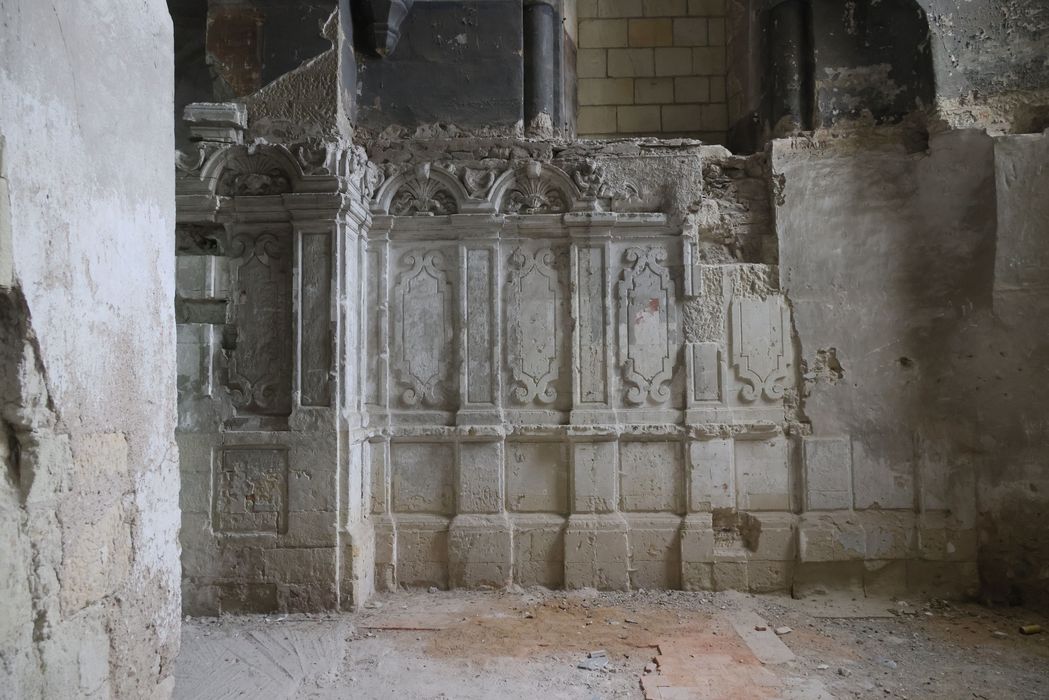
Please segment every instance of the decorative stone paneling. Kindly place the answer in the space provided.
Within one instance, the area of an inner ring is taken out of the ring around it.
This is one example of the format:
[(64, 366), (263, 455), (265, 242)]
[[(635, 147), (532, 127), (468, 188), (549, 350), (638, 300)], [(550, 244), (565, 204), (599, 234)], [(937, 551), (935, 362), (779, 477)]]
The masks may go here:
[(452, 390), (450, 386), (455, 321), (453, 296), (455, 291), (449, 278), (446, 257), (441, 250), (414, 250), (404, 254), (401, 261), (402, 268), (397, 285), (393, 292), (393, 358), (392, 367), (400, 388), (400, 402), (406, 406), (440, 406), (448, 404)]
[(776, 401), (783, 398), (790, 367), (790, 323), (787, 309), (781, 297), (772, 296), (765, 298), (744, 297), (735, 299), (732, 306), (731, 321), (731, 341), (732, 363), (739, 381), (739, 396), (744, 401)]
[(509, 393), (511, 403), (527, 405), (535, 403), (545, 405), (554, 403), (558, 397), (557, 382), (562, 364), (566, 359), (563, 352), (565, 328), (565, 294), (563, 282), (563, 255), (559, 255), (550, 247), (528, 248), (516, 247), (510, 255), (508, 262), (506, 323), (507, 363), (512, 378)]
[(234, 234), (231, 241), (232, 284), (234, 289), (232, 314), (238, 330), (236, 345), (230, 361), (229, 380), (232, 400), (239, 413), (274, 416), (287, 416), (292, 410), (292, 335), (285, 333), (274, 333), (273, 329), (290, 328), (292, 309), (292, 237), (286, 232), (268, 232), (256, 233), (244, 231)]
[(221, 451), (215, 466), (213, 493), (213, 527), (216, 532), (246, 534), (281, 534), (287, 529), (288, 462), (287, 451), (283, 449), (247, 448), (228, 448)]
[(619, 354), (627, 389), (625, 395), (627, 404), (638, 405), (648, 403), (663, 404), (671, 397), (669, 384), (673, 377), (678, 352), (677, 341), (678, 337), (675, 286), (666, 267), (667, 253), (661, 246), (627, 248), (624, 256), (626, 264), (619, 287)]

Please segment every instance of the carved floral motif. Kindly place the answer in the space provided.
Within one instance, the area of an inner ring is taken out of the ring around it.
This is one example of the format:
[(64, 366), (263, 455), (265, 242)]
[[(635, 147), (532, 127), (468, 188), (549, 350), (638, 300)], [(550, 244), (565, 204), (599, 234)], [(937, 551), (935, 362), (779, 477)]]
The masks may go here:
[(495, 171), (488, 169), (475, 169), (464, 167), (462, 173), (462, 181), (470, 197), (475, 198), (483, 198), (488, 192), (495, 181)]

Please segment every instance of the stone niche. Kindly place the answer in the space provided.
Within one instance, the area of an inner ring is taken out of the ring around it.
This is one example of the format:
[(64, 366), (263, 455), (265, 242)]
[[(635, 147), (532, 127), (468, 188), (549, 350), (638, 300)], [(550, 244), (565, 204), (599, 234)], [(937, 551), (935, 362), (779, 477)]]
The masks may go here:
[[(795, 382), (787, 305), (777, 294), (753, 295), (741, 281), (755, 265), (698, 266), (694, 229), (671, 224), (664, 213), (640, 212), (602, 185), (601, 167), (585, 161), (556, 165), (526, 159), (499, 172), (425, 163), (403, 168), (380, 186), (371, 205), (372, 224), (366, 235), (363, 395), (374, 526), (377, 586), (461, 587), (523, 585), (612, 588), (787, 588), (794, 554), (789, 442), (784, 433), (784, 393)], [(766, 534), (744, 544), (732, 515), (715, 539), (715, 516), (747, 509), (755, 530)], [(702, 304), (714, 329), (702, 338), (687, 322), (689, 304)]]

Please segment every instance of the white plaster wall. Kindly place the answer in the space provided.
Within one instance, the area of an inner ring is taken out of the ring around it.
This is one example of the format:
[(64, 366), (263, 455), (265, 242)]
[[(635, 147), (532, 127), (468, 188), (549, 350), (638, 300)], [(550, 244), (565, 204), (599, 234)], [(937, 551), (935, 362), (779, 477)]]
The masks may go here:
[[(53, 587), (37, 585), (35, 605), (47, 614), (34, 671), (21, 678), (53, 698), (106, 692), (119, 697), (149, 697), (167, 674), (178, 645), (179, 616), (178, 491), (177, 456), (173, 439), (176, 404), (173, 225), (174, 219), (172, 27), (162, 0), (93, 0), (81, 2), (1, 1), (0, 6), (0, 135), (4, 139), (2, 174), (8, 183), (14, 284), (24, 294), (56, 423), (53, 437), (68, 436), (69, 451), (45, 467), (55, 479), (50, 494), (24, 506), (33, 524), (36, 510), (52, 508), (54, 516), (33, 537), (62, 552), (44, 551), (45, 559), (57, 561)], [(84, 649), (101, 641), (76, 632), (86, 616), (108, 641), (108, 649), (95, 649), (85, 657)], [(26, 619), (39, 613), (19, 607), (2, 611)], [(46, 576), (39, 565), (31, 577)]]

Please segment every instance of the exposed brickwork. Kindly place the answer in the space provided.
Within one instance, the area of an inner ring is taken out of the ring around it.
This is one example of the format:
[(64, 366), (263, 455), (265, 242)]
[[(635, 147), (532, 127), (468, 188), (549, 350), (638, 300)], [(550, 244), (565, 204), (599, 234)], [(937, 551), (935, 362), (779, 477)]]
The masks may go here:
[(686, 135), (717, 143), (723, 142), (728, 125), (725, 86), (726, 64), (726, 0), (581, 0), (578, 6), (579, 26), (579, 49), (576, 62), (579, 79), (579, 108), (578, 131), (581, 136), (636, 135)]

